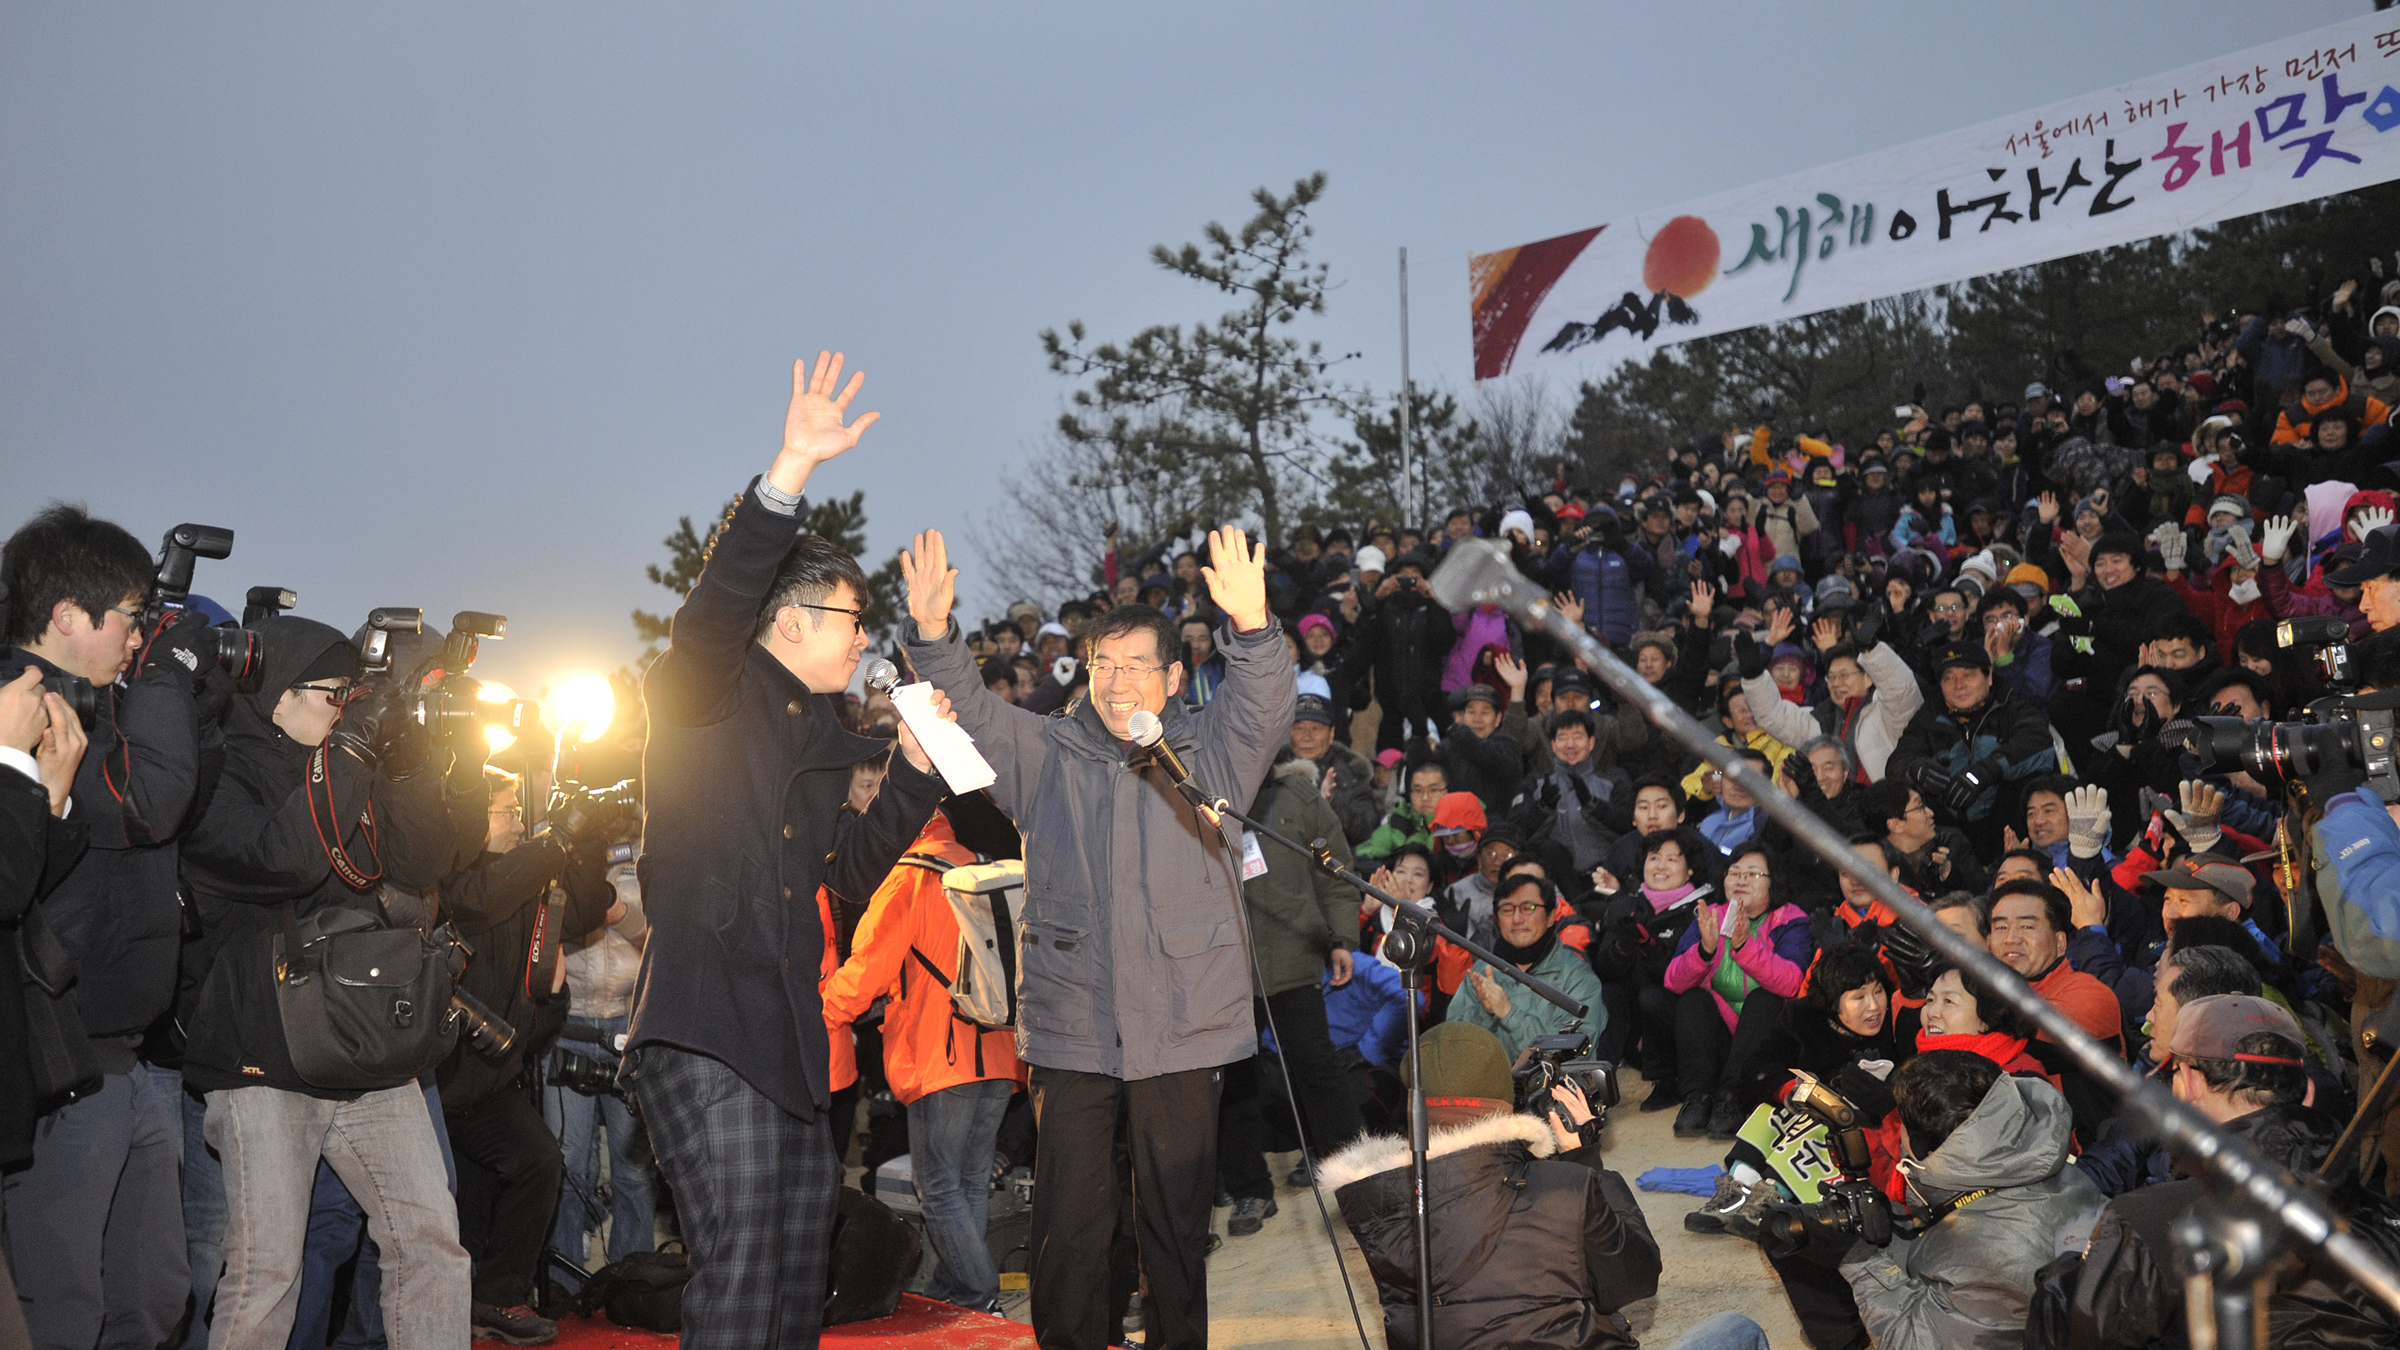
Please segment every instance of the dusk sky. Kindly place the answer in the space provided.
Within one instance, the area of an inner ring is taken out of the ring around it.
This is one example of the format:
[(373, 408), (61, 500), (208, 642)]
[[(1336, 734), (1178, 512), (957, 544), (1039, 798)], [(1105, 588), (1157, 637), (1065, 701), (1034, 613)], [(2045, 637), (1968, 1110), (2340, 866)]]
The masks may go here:
[(49, 498), (81, 499), (151, 543), (182, 519), (234, 527), (234, 559), (201, 565), (198, 588), (234, 605), (250, 584), (296, 586), (304, 613), (350, 630), (378, 603), (507, 612), (512, 636), (486, 647), (485, 671), (529, 693), (556, 669), (617, 667), (639, 652), (626, 611), (675, 603), (641, 574), (679, 514), (708, 517), (775, 453), (793, 357), (841, 347), (883, 422), (811, 484), (812, 494), (866, 489), (874, 566), (918, 528), (941, 527), (959, 548), (971, 612), (997, 612), (964, 537), (1053, 423), (1068, 385), (1045, 368), (1036, 333), (1081, 318), (1101, 338), (1217, 315), (1224, 299), (1158, 272), (1146, 251), (1246, 217), (1250, 191), (1327, 171), (1315, 242), (1339, 289), (1304, 335), (1361, 355), (1345, 376), (1382, 389), (1398, 383), (1395, 249), (1410, 248), (1415, 379), (1468, 392), (1467, 256), (1917, 139), (2360, 14), (2367, 0), (2142, 4), (2025, 0), (2003, 7), (1946, 3), (1062, 6), (399, 5), (11, 5), (0, 18), (0, 454), (11, 490), (7, 529)]

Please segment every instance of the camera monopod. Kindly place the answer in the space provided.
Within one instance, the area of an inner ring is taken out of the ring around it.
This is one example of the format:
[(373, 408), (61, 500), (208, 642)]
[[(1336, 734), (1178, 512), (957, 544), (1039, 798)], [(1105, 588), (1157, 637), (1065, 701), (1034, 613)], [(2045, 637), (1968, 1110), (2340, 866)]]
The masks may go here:
[[(1583, 668), (1596, 674), (1625, 706), (1620, 715), (1639, 715), (1723, 771), (1794, 837), (1874, 894), (1935, 951), (1982, 982), (2061, 1047), (2072, 1062), (2120, 1099), (2119, 1119), (2129, 1134), (2162, 1144), (2200, 1166), (2209, 1195), (2175, 1231), (2185, 1277), (2210, 1291), (2206, 1306), (2214, 1314), (2213, 1344), (2221, 1350), (2257, 1350), (2265, 1344), (2266, 1297), (2278, 1259), (2296, 1247), (2317, 1248), (2380, 1302), (2400, 1312), (2400, 1276), (2300, 1182), (2117, 1057), (1990, 953), (1946, 926), (1877, 864), (1869, 864), (1831, 826), (1748, 764), (1576, 622), (1557, 611), (1542, 588), (1516, 571), (1504, 546), (1472, 538), (1455, 544), (1431, 582), (1436, 600), (1454, 613), (1492, 604), (1564, 645)], [(2198, 1345), (2209, 1328), (2195, 1317), (2192, 1339)]]

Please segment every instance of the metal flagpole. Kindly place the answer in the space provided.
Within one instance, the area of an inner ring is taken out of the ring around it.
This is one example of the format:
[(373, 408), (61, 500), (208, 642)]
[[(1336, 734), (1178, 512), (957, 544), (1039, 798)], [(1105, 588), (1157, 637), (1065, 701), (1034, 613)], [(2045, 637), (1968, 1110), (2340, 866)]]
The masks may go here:
[(1415, 460), (1412, 433), (1412, 401), (1409, 365), (1408, 275), (1407, 251), (1404, 245), (1399, 249), (1400, 383), (1399, 427), (1402, 474), (1400, 505), (1403, 521), (1394, 522), (1396, 535), (1400, 528), (1413, 524), (1424, 528), (1418, 519)]

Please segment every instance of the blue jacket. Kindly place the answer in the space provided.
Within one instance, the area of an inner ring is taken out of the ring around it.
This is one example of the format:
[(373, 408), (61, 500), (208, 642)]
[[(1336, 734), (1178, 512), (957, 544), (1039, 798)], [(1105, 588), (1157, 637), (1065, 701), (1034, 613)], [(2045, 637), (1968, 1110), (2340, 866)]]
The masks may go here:
[(1596, 542), (1578, 551), (1570, 543), (1554, 551), (1548, 565), (1554, 583), (1573, 594), (1584, 605), (1584, 626), (1611, 646), (1622, 646), (1640, 626), (1639, 580), (1624, 556)]
[(1355, 1045), (1369, 1064), (1396, 1070), (1406, 1047), (1406, 1004), (1399, 972), (1375, 957), (1362, 953), (1354, 960), (1352, 980), (1337, 988), (1327, 979), (1323, 986), (1330, 1040), (1336, 1050)]
[(2400, 831), (2379, 799), (2361, 790), (2338, 794), (2329, 804), (2317, 827), (2348, 904), (2359, 909), (2378, 938), (2400, 941)]

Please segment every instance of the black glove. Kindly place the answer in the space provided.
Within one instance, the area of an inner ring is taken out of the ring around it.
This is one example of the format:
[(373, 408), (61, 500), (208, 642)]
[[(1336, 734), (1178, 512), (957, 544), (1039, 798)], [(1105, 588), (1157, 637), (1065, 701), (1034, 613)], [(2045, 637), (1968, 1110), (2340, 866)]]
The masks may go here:
[(1742, 678), (1746, 680), (1760, 677), (1766, 674), (1767, 668), (1766, 654), (1752, 635), (1747, 632), (1738, 632), (1734, 638), (1735, 653), (1739, 661)]
[(145, 647), (137, 678), (163, 671), (194, 678), (217, 667), (217, 643), (205, 614), (187, 607), (167, 615)]
[(1988, 764), (1974, 764), (1952, 777), (1945, 794), (1944, 804), (1952, 815), (1963, 818), (1981, 794), (1998, 776)]
[(234, 681), (218, 666), (213, 664), (206, 667), (194, 682), (194, 699), (199, 721), (203, 726), (220, 721), (235, 692)]
[(583, 852), (604, 841), (620, 824), (620, 812), (614, 804), (599, 800), (587, 793), (562, 791), (554, 794), (549, 823), (571, 849)]
[(1881, 948), (1900, 980), (1902, 994), (1912, 998), (1924, 998), (1934, 978), (1934, 969), (1942, 960), (1919, 935), (1903, 924), (1884, 928)]
[(400, 682), (386, 677), (373, 680), (352, 691), (328, 740), (335, 748), (347, 751), (369, 766), (375, 765), (409, 725), (406, 713), (404, 688)]

